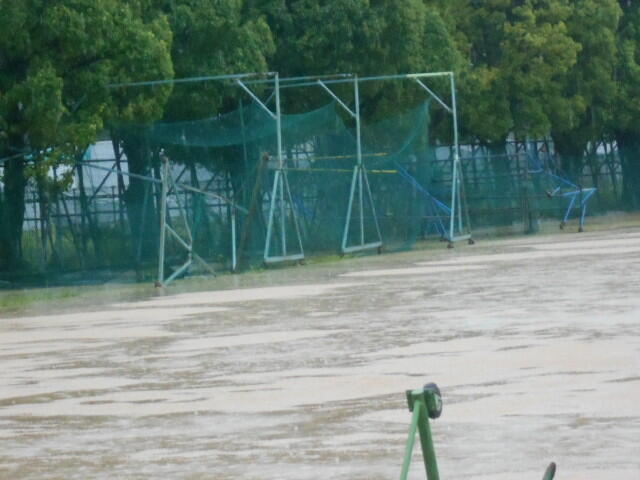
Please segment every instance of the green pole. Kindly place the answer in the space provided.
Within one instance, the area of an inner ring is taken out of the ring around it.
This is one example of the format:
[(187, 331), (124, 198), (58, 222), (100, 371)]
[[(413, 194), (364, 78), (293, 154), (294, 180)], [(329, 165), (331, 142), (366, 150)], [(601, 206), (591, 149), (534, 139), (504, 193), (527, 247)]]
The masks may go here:
[(426, 406), (423, 402), (419, 402), (417, 405), (420, 411), (420, 420), (418, 424), (418, 428), (425, 467), (428, 480), (439, 480), (439, 475), (434, 446)]
[(412, 454), (415, 441), (415, 436), (420, 415), (420, 409), (414, 409), (408, 437), (405, 450), (405, 454), (400, 478), (402, 480), (406, 480), (411, 462)]
[(434, 384), (428, 384), (421, 390), (406, 391), (409, 410), (413, 413), (405, 450), (405, 454), (400, 477), (400, 480), (406, 480), (411, 462), (416, 433), (420, 434), (420, 443), (426, 472), (427, 480), (439, 480), (439, 475), (434, 445), (429, 422), (429, 418), (435, 419), (440, 415), (442, 408), (442, 403), (439, 391)]
[(165, 254), (166, 234), (167, 197), (168, 191), (168, 185), (169, 165), (168, 158), (163, 156), (162, 159), (162, 173), (161, 178), (162, 182), (161, 191), (161, 198), (160, 231), (159, 253), (158, 272), (158, 276), (156, 284), (157, 287), (163, 287), (165, 282), (164, 273)]

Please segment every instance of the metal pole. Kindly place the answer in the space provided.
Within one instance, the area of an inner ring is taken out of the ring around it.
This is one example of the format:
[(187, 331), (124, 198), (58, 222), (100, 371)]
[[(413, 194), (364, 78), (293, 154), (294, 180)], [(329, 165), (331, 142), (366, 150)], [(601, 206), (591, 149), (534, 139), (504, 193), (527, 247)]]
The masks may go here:
[(450, 79), (451, 97), (453, 114), (452, 115), (453, 120), (454, 148), (453, 160), (454, 164), (453, 172), (454, 176), (453, 180), (452, 201), (452, 210), (451, 214), (452, 216), (450, 228), (450, 241), (453, 241), (454, 235), (454, 221), (456, 213), (456, 198), (459, 198), (459, 187), (458, 178), (459, 174), (458, 170), (459, 154), (458, 123), (457, 112), (457, 104), (454, 78), (453, 73), (450, 73)]
[(360, 212), (360, 233), (361, 245), (364, 245), (364, 223), (363, 200), (363, 192), (362, 177), (363, 173), (362, 156), (361, 127), (360, 109), (358, 76), (356, 75), (354, 79), (355, 113), (356, 127), (357, 155), (358, 180)]
[(457, 190), (458, 202), (458, 230), (461, 235), (463, 232), (463, 225), (462, 210), (463, 206), (461, 194), (462, 186), (462, 165), (460, 161), (458, 161), (458, 186)]
[(282, 150), (281, 114), (280, 95), (280, 84), (279, 75), (277, 72), (274, 78), (275, 90), (276, 118), (277, 151), (278, 165), (278, 169), (281, 171), (279, 188), (280, 212), (280, 224), (281, 243), (282, 255), (286, 256), (285, 204), (283, 179), (284, 171), (284, 162)]
[[(435, 72), (431, 73), (418, 73), (410, 74), (388, 75), (362, 77), (358, 78), (360, 82), (379, 81), (401, 79), (408, 79), (431, 78), (448, 76), (452, 74), (452, 72)], [(316, 79), (307, 81), (303, 80), (297, 83), (285, 83), (282, 88), (294, 88), (306, 86), (311, 86), (317, 83), (317, 79), (321, 79), (326, 77), (321, 76), (317, 77), (305, 77), (309, 79)], [(343, 78), (327, 79), (321, 81), (326, 85), (347, 83), (352, 81), (349, 75), (345, 74)], [(285, 82), (289, 80), (288, 78), (282, 78)], [(250, 81), (246, 83), (257, 83)]]
[(357, 162), (358, 166), (362, 166), (362, 156), (361, 133), (360, 110), (359, 91), (359, 87), (358, 78), (356, 75), (354, 78), (355, 108), (356, 131), (357, 149)]
[(400, 477), (401, 480), (406, 480), (408, 475), (410, 464), (411, 466), (412, 455), (415, 442), (415, 438), (419, 420), (420, 420), (420, 408), (414, 408), (407, 441), (405, 450), (405, 454)]
[(364, 213), (363, 208), (364, 210), (363, 187), (363, 172), (362, 167), (360, 167), (358, 177), (359, 198), (360, 220), (360, 235), (361, 245), (364, 245), (365, 240), (364, 237)]
[(352, 208), (354, 197), (354, 192), (357, 178), (356, 177), (358, 171), (357, 167), (354, 168), (351, 185), (350, 194), (348, 205), (347, 215), (345, 221), (345, 225), (343, 235), (342, 243), (342, 247), (343, 253), (347, 247), (348, 233), (350, 222), (351, 220)]
[(163, 286), (164, 278), (165, 245), (166, 235), (166, 221), (167, 199), (168, 186), (167, 182), (169, 165), (167, 157), (163, 157), (162, 160), (163, 164), (161, 198), (160, 232), (159, 258), (158, 275), (156, 286)]
[(382, 237), (375, 207), (371, 190), (367, 176), (363, 175), (365, 184), (370, 202), (371, 210), (379, 240), (382, 241)]
[(184, 83), (205, 82), (212, 81), (235, 80), (244, 79), (263, 75), (266, 76), (273, 76), (278, 74), (271, 72), (266, 72), (264, 73), (254, 73), (234, 74), (224, 75), (208, 76), (192, 77), (173, 79), (168, 79), (136, 82), (118, 83), (105, 85), (107, 89), (116, 88), (130, 87), (151, 86)]
[(439, 480), (439, 474), (434, 446), (429, 423), (429, 416), (426, 401), (422, 395), (422, 392), (411, 392), (412, 396), (416, 394), (421, 395), (413, 397), (412, 418), (406, 445), (404, 459), (400, 476), (400, 480), (407, 480), (409, 470), (411, 463), (416, 434), (419, 433), (424, 466), (426, 471), (427, 480)]
[(420, 412), (420, 418), (418, 422), (418, 428), (420, 436), (421, 447), (423, 455), (423, 459), (428, 480), (439, 480), (439, 474), (436, 459), (435, 451), (429, 423), (429, 419), (426, 404), (421, 401), (416, 404), (414, 408), (417, 408)]
[[(452, 93), (452, 103), (454, 130), (454, 141), (456, 157), (459, 165), (458, 169), (459, 189), (459, 209), (463, 209), (466, 223), (466, 227), (468, 234), (468, 239), (470, 244), (474, 243), (472, 239), (470, 218), (469, 214), (468, 205), (466, 199), (464, 181), (464, 174), (460, 160), (459, 130), (457, 108), (457, 97), (456, 92), (455, 77), (453, 72), (451, 72), (450, 77)], [(462, 231), (462, 211), (459, 212), (460, 218), (459, 222), (460, 226), (460, 230)], [(463, 198), (465, 200), (464, 205), (462, 202)]]
[(276, 73), (274, 78), (275, 88), (276, 117), (277, 148), (278, 167), (281, 171), (284, 167), (282, 152), (282, 143), (281, 120), (280, 90), (279, 74)]
[(456, 193), (457, 175), (457, 166), (456, 155), (454, 151), (452, 178), (451, 204), (450, 220), (449, 231), (449, 244), (452, 245), (454, 240), (454, 235), (456, 204), (457, 197)]
[(286, 255), (286, 230), (285, 203), (284, 188), (283, 173), (280, 177), (279, 188), (280, 216), (280, 226), (281, 242), (281, 246), (282, 256), (285, 257)]
[(231, 218), (231, 229), (232, 251), (232, 271), (236, 272), (237, 266), (236, 240), (236, 215), (237, 213), (235, 208), (233, 208)]
[[(283, 176), (284, 185), (289, 203), (292, 209), (292, 214), (295, 215), (294, 208), (293, 200), (291, 194), (288, 180), (288, 176)], [(294, 225), (296, 233), (298, 240), (298, 246), (300, 250), (302, 256), (304, 256), (304, 251), (302, 243), (302, 237), (298, 223), (294, 215)]]
[(273, 221), (275, 210), (275, 200), (277, 193), (277, 189), (281, 170), (276, 170), (275, 173), (274, 181), (270, 200), (269, 217), (267, 228), (265, 247), (264, 254), (264, 260), (266, 261), (270, 255), (269, 254), (271, 237), (273, 226)]

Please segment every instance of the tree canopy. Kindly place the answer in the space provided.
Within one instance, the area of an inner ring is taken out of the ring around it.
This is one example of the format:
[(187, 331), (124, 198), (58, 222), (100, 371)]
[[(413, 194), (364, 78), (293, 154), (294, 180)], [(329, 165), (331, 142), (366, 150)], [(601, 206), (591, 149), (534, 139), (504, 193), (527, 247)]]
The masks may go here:
[(105, 86), (109, 83), (172, 76), (173, 70), (170, 54), (172, 34), (166, 18), (159, 16), (148, 20), (140, 15), (136, 8), (121, 0), (108, 0), (98, 3), (88, 0), (26, 0), (21, 2), (1, 1), (0, 6), (0, 159), (26, 153), (34, 160), (26, 170), (26, 157), (18, 157), (8, 162), (4, 169), (3, 188), (0, 205), (0, 263), (9, 264), (19, 257), (20, 235), (24, 213), (24, 188), (30, 175), (44, 182), (48, 177), (36, 173), (74, 158), (96, 139), (108, 118), (121, 115), (137, 116), (143, 113), (148, 117), (160, 116), (166, 96), (137, 94), (130, 97), (112, 96)]

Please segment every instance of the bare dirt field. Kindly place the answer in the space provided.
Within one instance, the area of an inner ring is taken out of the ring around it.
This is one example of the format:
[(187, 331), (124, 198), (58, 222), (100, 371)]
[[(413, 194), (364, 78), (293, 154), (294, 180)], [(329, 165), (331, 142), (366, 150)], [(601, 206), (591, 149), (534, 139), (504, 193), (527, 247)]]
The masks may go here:
[[(196, 292), (149, 294), (138, 300), (76, 308), (74, 312), (44, 312), (0, 318), (0, 477), (4, 479), (148, 479), (152, 478), (285, 480), (338, 479), (394, 479), (399, 475), (410, 416), (403, 392), (433, 380), (442, 388), (445, 405), (442, 417), (432, 424), (442, 478), (539, 479), (551, 459), (559, 464), (557, 479), (640, 480), (640, 227), (609, 231), (482, 241), (478, 245), (368, 257), (211, 280), (189, 280)], [(425, 477), (416, 455), (410, 478)]]

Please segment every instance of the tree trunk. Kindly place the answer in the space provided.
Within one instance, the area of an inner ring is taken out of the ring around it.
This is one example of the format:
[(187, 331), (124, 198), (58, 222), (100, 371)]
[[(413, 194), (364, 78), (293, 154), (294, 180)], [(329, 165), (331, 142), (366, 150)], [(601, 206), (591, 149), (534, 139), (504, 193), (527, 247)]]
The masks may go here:
[(247, 215), (244, 222), (237, 252), (238, 264), (238, 269), (241, 270), (249, 265), (250, 259), (245, 257), (245, 251), (251, 238), (251, 234), (254, 220), (262, 206), (262, 179), (268, 164), (268, 154), (263, 154), (259, 159), (258, 167), (255, 174), (255, 180), (252, 191)]
[(22, 252), (21, 245), (25, 208), (24, 198), (27, 181), (25, 175), (25, 169), (26, 163), (23, 157), (14, 157), (4, 162), (4, 189), (0, 194), (0, 270), (16, 271), (22, 264)]
[(516, 216), (513, 210), (516, 205), (517, 199), (513, 198), (515, 193), (512, 190), (510, 158), (506, 155), (506, 142), (502, 141), (485, 145), (489, 153), (492, 181), (486, 183), (492, 187), (490, 191), (483, 193), (490, 197), (487, 207), (497, 213), (497, 217), (487, 219), (490, 225), (511, 225)]
[[(158, 239), (158, 230), (157, 213), (152, 197), (152, 186), (149, 180), (129, 176), (129, 184), (124, 196), (131, 233), (134, 258), (141, 261), (151, 260), (156, 258)], [(151, 154), (144, 132), (127, 132), (120, 135), (123, 143), (123, 149), (127, 157), (128, 173), (139, 175), (152, 178), (152, 170)]]
[(578, 185), (582, 185), (582, 180), (581, 175), (584, 167), (585, 155), (584, 155), (587, 143), (576, 138), (579, 135), (573, 136), (569, 135), (553, 136), (555, 150), (560, 159), (562, 170), (569, 180)]
[(622, 199), (626, 208), (631, 209), (640, 209), (640, 135), (633, 132), (617, 132), (616, 137), (618, 145), (618, 150), (621, 162), (623, 178), (623, 186)]

